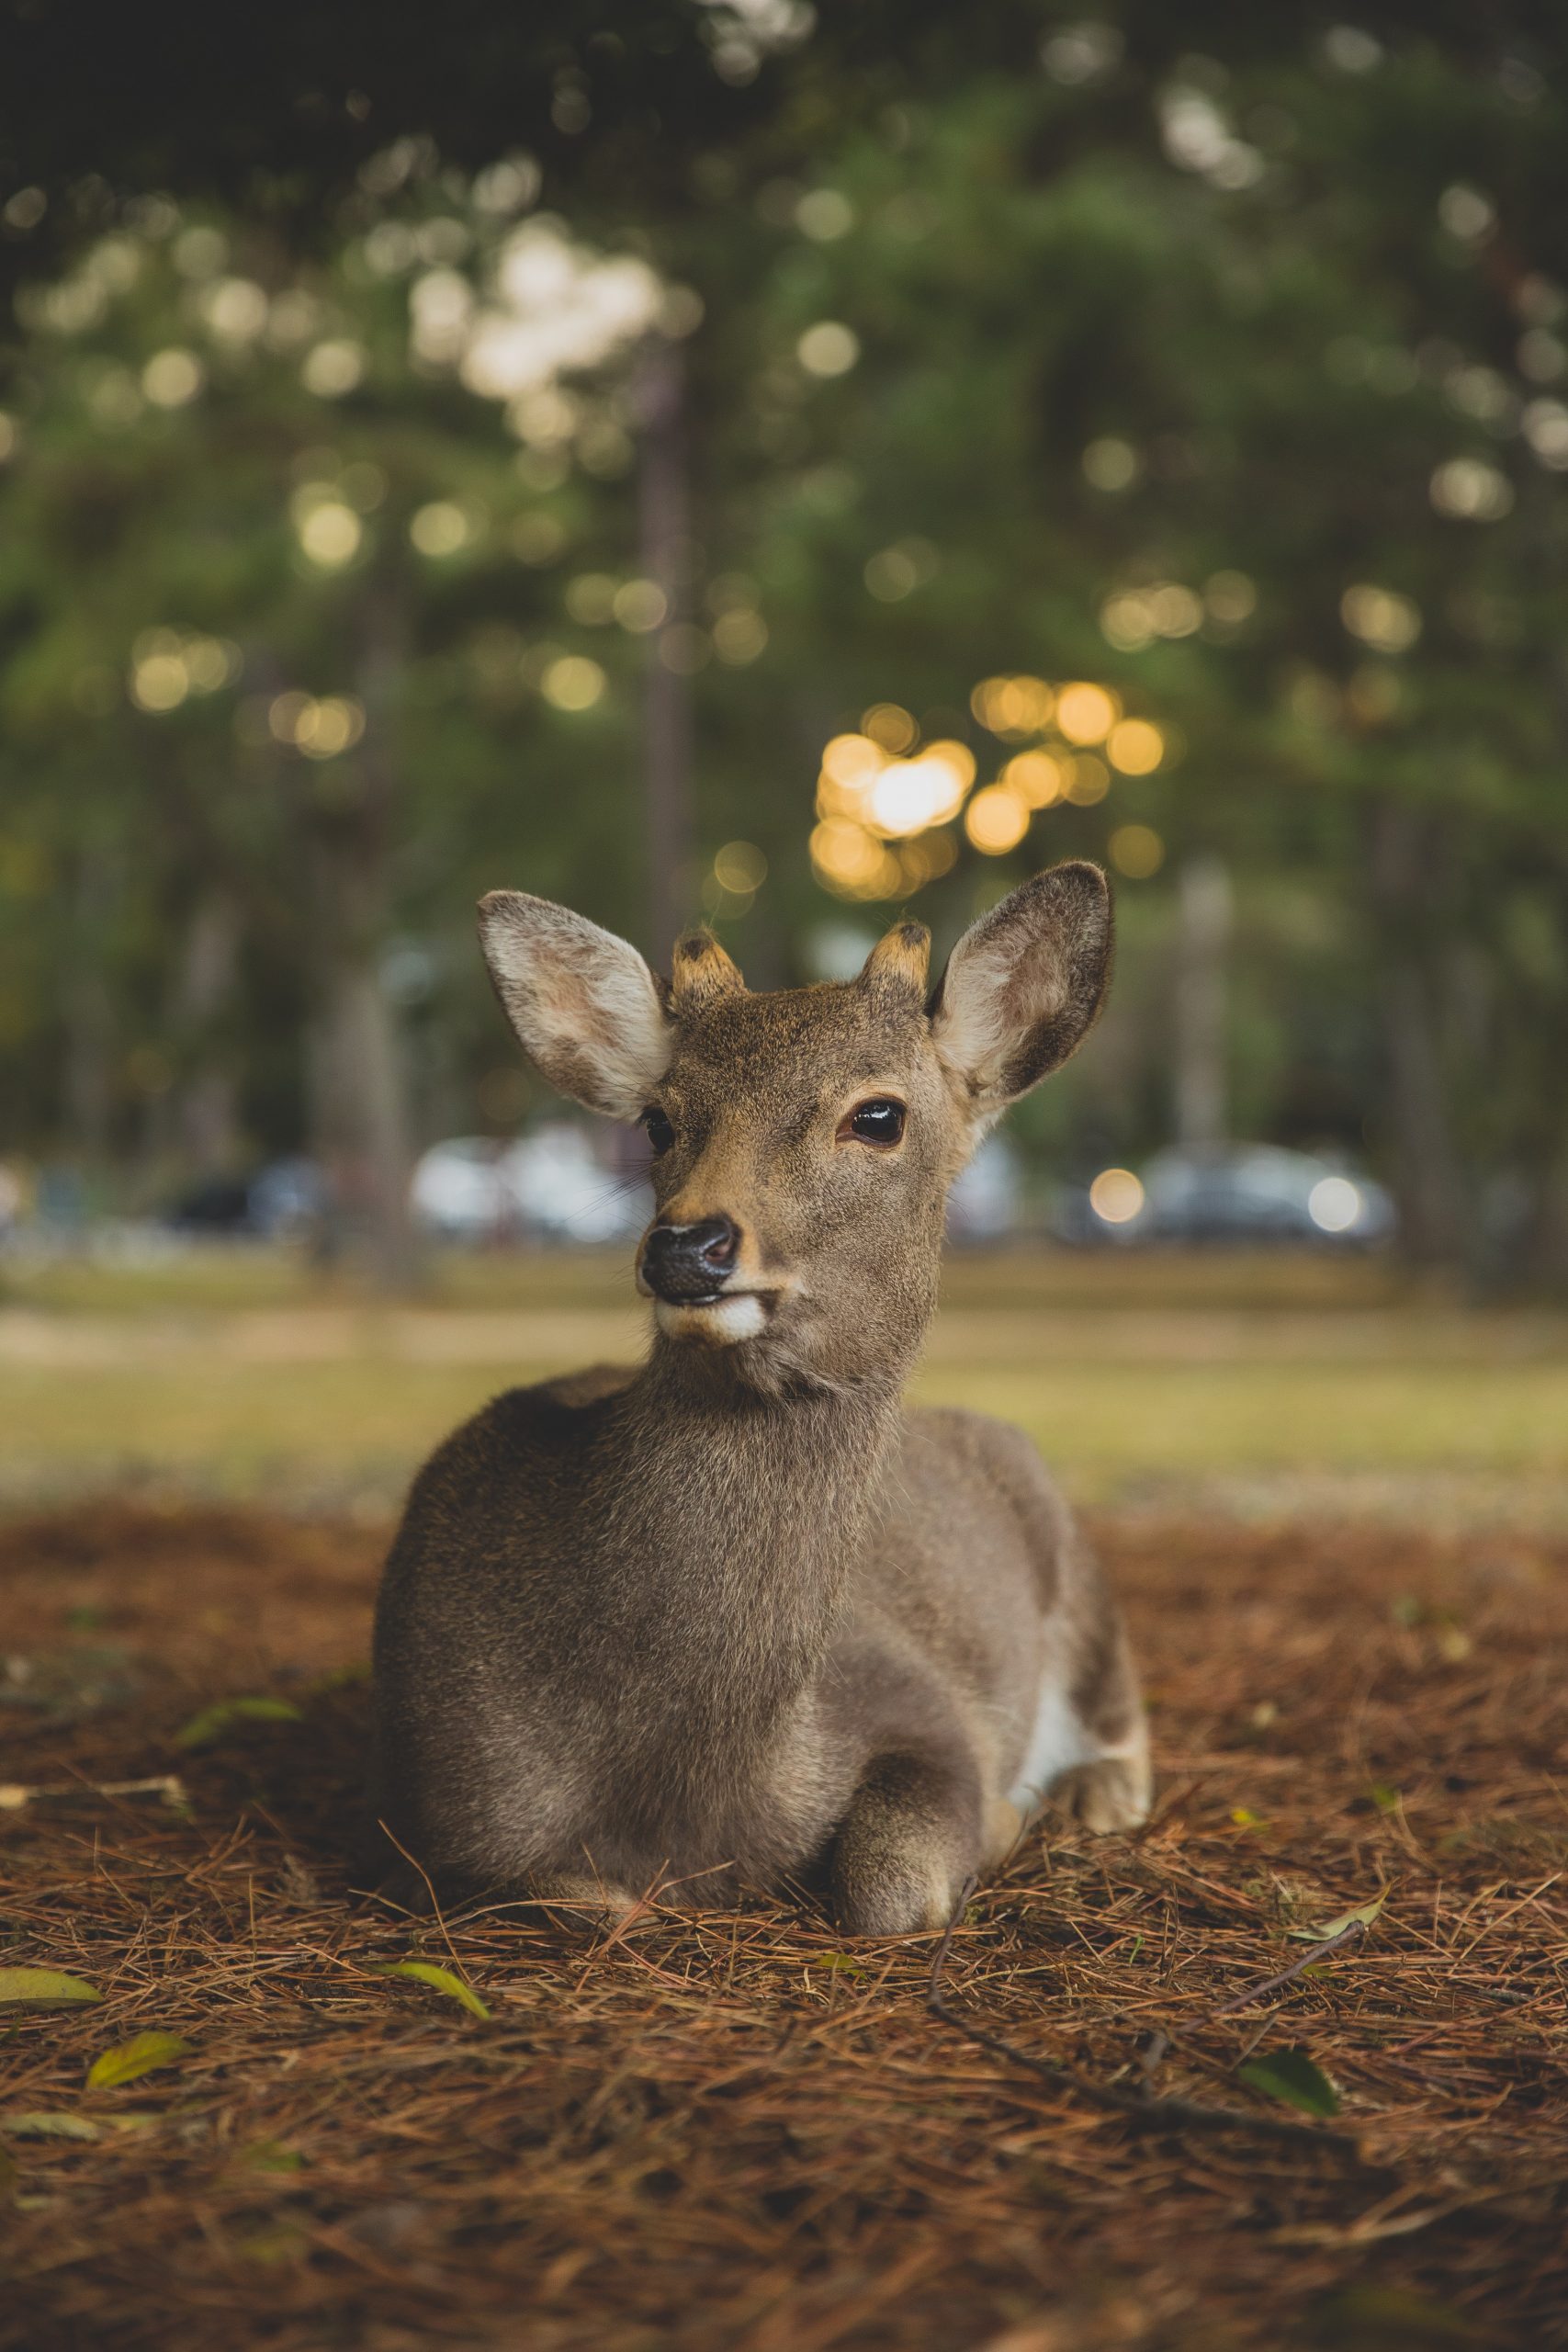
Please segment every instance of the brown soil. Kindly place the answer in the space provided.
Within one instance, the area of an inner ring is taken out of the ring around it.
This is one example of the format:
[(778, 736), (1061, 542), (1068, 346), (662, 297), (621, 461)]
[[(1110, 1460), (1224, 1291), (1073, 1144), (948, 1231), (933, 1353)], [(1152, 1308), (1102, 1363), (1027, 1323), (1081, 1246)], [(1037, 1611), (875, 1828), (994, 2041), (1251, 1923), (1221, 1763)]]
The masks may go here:
[[(533, 1910), (416, 1924), (351, 1893), (347, 1849), (366, 1704), (359, 1662), (381, 1540), (365, 1527), (212, 1510), (106, 1506), (0, 1527), (6, 1872), (0, 1965), (64, 1968), (103, 1991), (96, 2007), (5, 2011), (0, 2185), (7, 2212), (0, 2345), (39, 2352), (76, 2347), (515, 2346), (759, 2352), (1098, 2352), (1098, 2348), (1568, 2345), (1568, 1551), (1534, 1536), (1440, 1539), (1369, 1528), (1109, 1521), (1098, 1531), (1133, 1613), (1152, 1690), (1162, 1795), (1146, 1833), (1100, 1844), (1053, 1825), (973, 1905), (944, 1964), (949, 2010), (1003, 2041), (981, 2044), (927, 2011), (932, 1939), (847, 1946), (817, 1915), (765, 1904), (700, 1921), (652, 1907), (627, 1930), (595, 1937)], [(1241, 2064), (1296, 2049), (1338, 2087), (1340, 2113), (1316, 2125), (1240, 2078)], [(183, 2035), (189, 2054), (117, 2089), (84, 2088), (94, 2056), (150, 2030)], [(197, 1750), (174, 1740), (196, 1711), (232, 1694), (288, 1697), (299, 1719), (240, 1723)], [(1287, 1932), (1325, 1923), (1388, 1887), (1382, 1915), (1303, 1975), (1310, 1946)], [(376, 1973), (409, 1955), (457, 1970), (491, 2009), (484, 2022), (436, 1988)], [(105, 1793), (105, 1784), (173, 1774), (180, 1792)], [(37, 2116), (73, 2118), (95, 2137), (40, 2136)]]

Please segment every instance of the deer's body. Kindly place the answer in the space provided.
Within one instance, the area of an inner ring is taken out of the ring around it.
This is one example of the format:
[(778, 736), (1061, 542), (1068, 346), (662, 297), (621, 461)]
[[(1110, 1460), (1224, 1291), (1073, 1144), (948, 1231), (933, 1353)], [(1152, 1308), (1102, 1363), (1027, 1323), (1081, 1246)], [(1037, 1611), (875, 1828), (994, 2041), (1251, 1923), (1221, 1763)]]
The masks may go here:
[[(1147, 1768), (1141, 1710), (1121, 1623), (1096, 1567), (1032, 1450), (1016, 1430), (968, 1413), (904, 1413), (899, 1392), (932, 1306), (944, 1193), (966, 1140), (922, 998), (908, 986), (905, 946), (856, 986), (750, 997), (711, 945), (686, 951), (709, 969), (675, 989), (664, 1064), (629, 1074), (624, 1099), (660, 1091), (675, 1160), (642, 1264), (661, 1305), (649, 1362), (505, 1394), (446, 1443), (420, 1476), (389, 1563), (377, 1619), (382, 1816), (411, 1857), (448, 1883), (619, 1905), (660, 1883), (682, 1901), (718, 1902), (737, 1884), (823, 1878), (846, 1926), (871, 1933), (941, 1924), (972, 1871), (1005, 1853), (1052, 1785), (1066, 1782), (1091, 1827), (1127, 1826), (1146, 1810)], [(594, 1102), (581, 1065), (606, 986), (600, 971), (586, 1004), (559, 984), (560, 1023), (513, 1001), (501, 965), (502, 997), (540, 1065)], [(867, 1148), (841, 1107), (865, 1092), (885, 1112), (897, 1087), (898, 1139)], [(655, 1250), (658, 1234), (709, 1235), (722, 1224), (728, 1237)]]

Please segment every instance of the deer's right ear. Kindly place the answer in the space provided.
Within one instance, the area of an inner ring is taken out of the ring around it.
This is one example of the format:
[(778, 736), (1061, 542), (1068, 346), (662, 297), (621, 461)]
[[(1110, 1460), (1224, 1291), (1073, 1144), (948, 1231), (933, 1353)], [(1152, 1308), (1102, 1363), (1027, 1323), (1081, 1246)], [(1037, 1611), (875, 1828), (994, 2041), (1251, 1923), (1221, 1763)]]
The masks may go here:
[(497, 890), (479, 902), (481, 946), (497, 995), (525, 1052), (552, 1086), (592, 1109), (629, 1122), (638, 1119), (670, 1060), (674, 1035), (653, 976), (641, 956), (627, 943), (560, 905), (525, 894)]

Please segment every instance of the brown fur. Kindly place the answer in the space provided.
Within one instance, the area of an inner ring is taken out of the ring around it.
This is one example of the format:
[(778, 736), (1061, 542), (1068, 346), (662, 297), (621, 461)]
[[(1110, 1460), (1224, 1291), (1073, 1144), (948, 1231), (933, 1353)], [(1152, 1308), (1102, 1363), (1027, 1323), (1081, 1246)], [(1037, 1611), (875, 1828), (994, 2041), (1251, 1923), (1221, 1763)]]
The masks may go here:
[[(1115, 1605), (1033, 1451), (1015, 1430), (966, 1413), (904, 1413), (898, 1395), (934, 1305), (946, 1190), (987, 1120), (1075, 1047), (1099, 1008), (1110, 959), (1109, 899), (1095, 868), (1067, 865), (1026, 885), (965, 936), (928, 1010), (923, 930), (895, 929), (855, 983), (752, 996), (716, 943), (681, 942), (672, 989), (659, 989), (630, 948), (544, 902), (494, 894), (482, 918), (498, 989), (535, 1059), (591, 1102), (654, 1102), (676, 1136), (654, 1168), (660, 1221), (680, 1227), (727, 1216), (740, 1237), (721, 1306), (663, 1306), (648, 1362), (508, 1393), (447, 1442), (418, 1477), (385, 1574), (376, 1638), (380, 1806), (397, 1838), (440, 1882), (616, 1906), (660, 1882), (694, 1903), (719, 1901), (738, 1883), (819, 1878), (850, 1931), (893, 1932), (942, 1924), (968, 1874), (1010, 1845), (1036, 1802), (1015, 1787), (1039, 1713), (1038, 1755), (1092, 1827), (1127, 1826), (1147, 1809), (1147, 1763), (1135, 1682)], [(891, 1096), (908, 1107), (902, 1142), (875, 1148), (845, 1128), (857, 1102)], [(615, 1007), (631, 1007), (632, 1043), (614, 1032)]]

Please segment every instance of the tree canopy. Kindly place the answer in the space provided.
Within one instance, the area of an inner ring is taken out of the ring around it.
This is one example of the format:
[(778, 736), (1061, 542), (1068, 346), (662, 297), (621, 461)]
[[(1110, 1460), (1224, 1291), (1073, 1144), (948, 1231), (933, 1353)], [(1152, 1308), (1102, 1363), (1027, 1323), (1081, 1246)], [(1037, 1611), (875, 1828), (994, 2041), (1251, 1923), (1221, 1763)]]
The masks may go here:
[(1558, 1077), (1568, 1012), (1568, 831), (1563, 821), (1568, 173), (1562, 34), (1545, 13), (1412, 10), (1331, 27), (1305, 12), (1127, 7), (1090, 20), (1022, 6), (843, 12), (758, 3), (648, 11), (449, 12), (436, 54), (424, 19), (284, 10), (246, 28), (231, 65), (194, 9), (113, 37), (136, 107), (65, 103), (69, 8), (12, 28), (42, 98), (14, 131), (6, 254), (17, 283), (0, 503), (0, 871), (6, 1146), (152, 1171), (315, 1139), (395, 1216), (393, 1170), (419, 1137), (524, 1109), (467, 934), (473, 897), (496, 882), (558, 893), (660, 952), (649, 898), (712, 921), (760, 981), (820, 972), (907, 904), (945, 938), (1023, 872), (1061, 854), (1104, 857), (1122, 880), (1122, 981), (1099, 1051), (1030, 1109), (1035, 1145), (1063, 1166), (1145, 1150), (1168, 1132), (1179, 871), (1222, 857), (1238, 907), (1228, 1044), (1237, 1126), (1369, 1157), (1395, 1181), (1414, 1251), (1492, 1274), (1568, 1273), (1568, 1118)]

